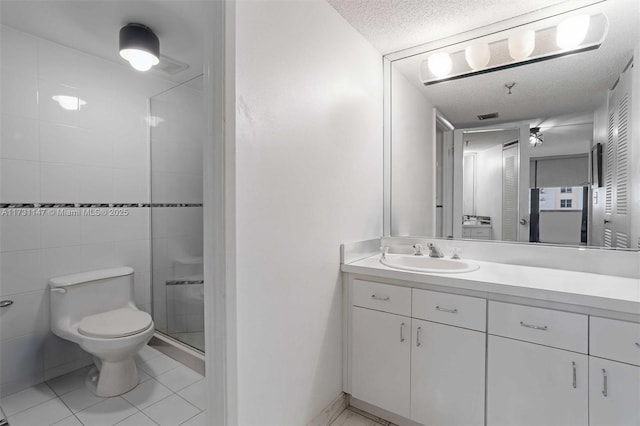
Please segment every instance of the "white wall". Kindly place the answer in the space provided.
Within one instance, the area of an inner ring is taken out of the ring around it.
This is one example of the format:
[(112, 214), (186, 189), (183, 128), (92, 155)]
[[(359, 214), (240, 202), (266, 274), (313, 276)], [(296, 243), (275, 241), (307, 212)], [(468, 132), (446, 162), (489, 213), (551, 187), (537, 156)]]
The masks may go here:
[(435, 108), (414, 85), (392, 66), (392, 77), (391, 120), (393, 124), (391, 130), (392, 159), (391, 170), (391, 235), (400, 236), (434, 236), (436, 219), (435, 213), (436, 167), (435, 130)]
[(237, 2), (236, 36), (237, 40), (236, 80), (237, 184), (237, 307), (238, 423), (245, 425), (304, 425), (341, 393), (342, 355), (341, 283), (339, 257), (339, 243), (378, 237), (382, 232), (382, 57), (324, 1), (286, 1), (274, 2)]
[[(2, 90), (2, 136), (0, 146), (0, 203), (149, 203), (148, 141), (146, 119), (149, 94), (157, 93), (168, 87), (166, 82), (137, 73), (125, 67), (2, 26), (1, 40)], [(128, 216), (67, 217), (59, 215), (55, 209), (26, 209), (28, 216), (12, 216), (17, 209), (0, 208), (0, 297), (14, 301), (12, 307), (1, 309), (0, 381), (1, 393), (5, 395), (87, 364), (90, 360), (77, 345), (55, 337), (49, 330), (49, 293), (46, 286), (50, 277), (93, 269), (129, 265), (135, 267), (136, 301), (144, 310), (150, 307), (149, 208), (128, 208)], [(65, 111), (51, 99), (55, 95), (75, 96), (87, 102), (77, 111)]]

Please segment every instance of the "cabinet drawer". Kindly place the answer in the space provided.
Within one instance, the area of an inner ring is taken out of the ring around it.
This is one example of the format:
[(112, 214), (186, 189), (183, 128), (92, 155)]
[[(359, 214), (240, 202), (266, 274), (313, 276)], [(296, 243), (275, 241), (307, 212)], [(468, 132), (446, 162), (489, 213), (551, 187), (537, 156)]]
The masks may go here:
[(382, 311), (407, 316), (411, 315), (411, 288), (359, 280), (354, 280), (353, 285), (353, 305)]
[(636, 365), (640, 365), (640, 324), (623, 321), (594, 317), (590, 317), (590, 354), (599, 357), (615, 360)]
[(481, 238), (488, 239), (490, 238), (491, 230), (486, 228), (472, 228), (471, 231), (471, 236), (475, 238)]
[(583, 353), (587, 353), (588, 345), (588, 317), (584, 315), (506, 303), (489, 301), (489, 313), (488, 332), (492, 334), (531, 342)]
[(413, 289), (412, 306), (412, 317), (462, 327), (485, 332), (486, 328), (486, 301), (483, 299), (446, 293), (423, 290), (419, 289)]

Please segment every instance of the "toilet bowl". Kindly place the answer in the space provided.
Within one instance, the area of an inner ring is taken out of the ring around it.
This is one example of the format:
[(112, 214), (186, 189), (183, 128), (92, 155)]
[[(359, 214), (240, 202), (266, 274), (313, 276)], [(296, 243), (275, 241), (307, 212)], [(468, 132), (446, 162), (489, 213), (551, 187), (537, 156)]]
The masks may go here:
[(122, 394), (134, 388), (139, 382), (134, 356), (150, 339), (154, 332), (154, 326), (150, 314), (137, 309), (133, 301), (133, 267), (120, 267), (51, 278), (49, 282), (51, 293), (51, 331), (59, 337), (76, 343), (84, 350), (93, 356), (95, 368), (90, 371), (85, 382), (88, 388), (96, 395), (102, 397), (109, 397)]

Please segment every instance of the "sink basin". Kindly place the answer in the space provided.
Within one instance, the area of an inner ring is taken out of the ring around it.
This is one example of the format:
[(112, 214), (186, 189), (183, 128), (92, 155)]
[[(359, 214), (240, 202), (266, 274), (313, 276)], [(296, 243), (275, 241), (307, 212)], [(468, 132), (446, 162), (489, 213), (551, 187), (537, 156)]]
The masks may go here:
[(473, 262), (466, 260), (443, 258), (434, 258), (427, 256), (420, 256), (397, 254), (387, 254), (385, 258), (380, 259), (381, 263), (389, 267), (396, 269), (420, 272), (443, 273), (459, 273), (470, 272), (479, 269), (479, 265)]

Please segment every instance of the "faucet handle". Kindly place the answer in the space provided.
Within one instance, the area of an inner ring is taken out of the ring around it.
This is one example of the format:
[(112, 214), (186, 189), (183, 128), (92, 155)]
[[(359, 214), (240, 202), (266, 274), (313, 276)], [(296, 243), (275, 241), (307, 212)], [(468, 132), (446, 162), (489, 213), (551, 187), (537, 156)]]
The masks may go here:
[(414, 255), (418, 256), (422, 256), (424, 248), (422, 244), (417, 243), (412, 246), (414, 250)]
[(462, 251), (461, 249), (457, 247), (453, 247), (452, 249), (452, 253), (451, 258), (454, 259), (461, 259), (460, 254)]

